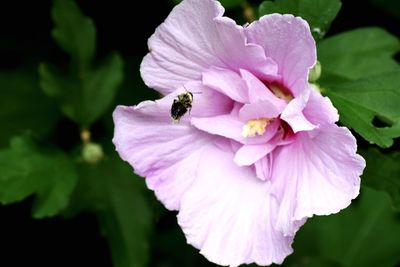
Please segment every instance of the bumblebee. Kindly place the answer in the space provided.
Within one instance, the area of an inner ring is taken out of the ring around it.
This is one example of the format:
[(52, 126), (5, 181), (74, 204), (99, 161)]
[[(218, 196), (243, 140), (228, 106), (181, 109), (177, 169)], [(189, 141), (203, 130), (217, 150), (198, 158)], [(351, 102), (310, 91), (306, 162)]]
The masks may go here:
[(171, 108), (171, 112), (170, 110), (171, 117), (174, 123), (178, 123), (182, 116), (184, 116), (189, 110), (189, 113), (192, 107), (193, 98), (193, 94), (191, 92), (187, 91), (185, 92), (180, 94), (174, 99)]

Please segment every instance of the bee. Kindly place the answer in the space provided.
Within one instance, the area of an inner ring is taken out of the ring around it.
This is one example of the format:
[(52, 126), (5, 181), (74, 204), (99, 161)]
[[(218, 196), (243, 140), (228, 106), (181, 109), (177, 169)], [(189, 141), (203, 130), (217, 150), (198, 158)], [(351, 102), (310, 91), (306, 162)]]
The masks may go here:
[(190, 92), (186, 90), (186, 92), (179, 94), (173, 101), (170, 112), (171, 116), (172, 119), (174, 123), (178, 123), (182, 116), (184, 116), (189, 110), (189, 114), (192, 107), (193, 97), (193, 93)]

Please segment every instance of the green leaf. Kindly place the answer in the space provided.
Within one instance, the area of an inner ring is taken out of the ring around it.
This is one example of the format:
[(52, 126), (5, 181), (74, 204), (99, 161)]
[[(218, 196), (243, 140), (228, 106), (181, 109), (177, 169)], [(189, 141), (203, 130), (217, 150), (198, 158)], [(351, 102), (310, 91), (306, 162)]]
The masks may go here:
[(55, 26), (53, 33), (54, 38), (61, 48), (65, 50), (71, 57), (71, 71), (68, 76), (58, 72), (56, 68), (44, 63), (39, 65), (40, 84), (42, 88), (48, 95), (57, 99), (64, 114), (72, 120), (84, 127), (88, 127), (107, 111), (113, 100), (116, 92), (123, 79), (123, 62), (120, 56), (116, 53), (111, 54), (105, 61), (105, 62), (95, 69), (90, 68), (95, 53), (96, 31), (91, 19), (83, 16), (77, 5), (73, 1), (67, 0), (55, 0), (52, 11), (52, 15)]
[[(226, 8), (234, 8), (239, 7), (245, 3), (247, 1), (245, 0), (217, 0)], [(178, 4), (183, 1), (181, 0), (172, 0), (175, 4)]]
[(364, 188), (359, 198), (358, 202), (352, 204), (352, 206), (342, 211), (338, 214), (329, 216), (320, 216), (309, 219), (296, 236), (294, 246), (295, 255), (292, 256), (300, 262), (302, 258), (309, 257), (332, 261), (345, 267), (373, 267), (377, 266), (384, 267), (391, 267), (396, 265), (400, 259), (400, 222), (391, 208), (386, 193), (375, 191), (371, 189)]
[(400, 69), (398, 63), (393, 59), (393, 55), (400, 51), (400, 44), (399, 39), (382, 29), (378, 28), (361, 28), (333, 36), (322, 41), (317, 45), (318, 53), (318, 59), (321, 63), (322, 67), (322, 75), (319, 81), (323, 86), (325, 82), (330, 82), (336, 83), (338, 78), (346, 80), (353, 80)]
[(0, 89), (1, 93), (0, 104), (0, 123), (1, 127), (0, 134), (0, 147), (7, 146), (11, 137), (28, 130), (33, 132), (38, 136), (47, 136), (54, 128), (60, 116), (56, 105), (52, 103), (50, 98), (46, 97), (40, 89), (37, 77), (28, 69), (26, 70), (4, 71), (0, 71)]
[(232, 8), (239, 7), (246, 2), (244, 1), (246, 0), (219, 0), (224, 7), (227, 8)]
[(55, 24), (55, 27), (52, 32), (53, 37), (61, 48), (66, 52), (71, 55), (72, 59), (77, 61), (80, 70), (81, 70), (89, 66), (94, 56), (96, 43), (96, 30), (92, 20), (82, 14), (79, 8), (74, 1), (68, 0), (55, 0), (52, 10), (52, 18)]
[(302, 17), (304, 19), (309, 23), (311, 31), (313, 35), (316, 40), (321, 39), (329, 29), (331, 23), (334, 19), (341, 8), (341, 4), (340, 0), (278, 0), (276, 1), (265, 1), (260, 5), (259, 9), (259, 13), (260, 17), (267, 14), (277, 13), (286, 14), (291, 14)]
[(67, 206), (71, 194), (77, 182), (77, 174), (73, 163), (68, 156), (59, 151), (52, 149), (45, 149), (36, 145), (29, 137), (16, 137), (11, 140), (10, 147), (7, 149), (0, 150), (0, 200), (3, 205), (20, 201), (32, 195), (36, 195), (33, 210), (33, 217), (38, 218), (53, 216), (57, 214)]
[[(352, 128), (371, 143), (376, 144), (382, 147), (390, 147), (393, 143), (393, 138), (400, 136), (400, 129), (399, 125), (400, 121), (400, 71), (397, 71), (355, 81), (334, 85), (325, 90), (325, 94), (331, 99), (335, 106), (339, 110), (340, 116), (340, 120), (347, 126)], [(375, 117), (383, 119), (394, 126), (380, 128), (373, 125), (373, 121)]]
[(378, 150), (374, 149), (370, 149), (366, 151), (360, 151), (362, 155), (365, 159), (367, 164), (363, 174), (362, 179), (363, 184), (378, 190), (382, 190), (387, 192), (390, 196), (392, 201), (393, 207), (398, 211), (400, 211), (400, 153), (386, 154), (381, 154)]
[(87, 127), (104, 114), (110, 106), (113, 100), (117, 90), (123, 79), (123, 62), (121, 58), (118, 54), (114, 53), (107, 58), (105, 62), (96, 69), (92, 71), (88, 71), (86, 76), (81, 79), (69, 79), (61, 74), (53, 67), (47, 64), (43, 63), (39, 65), (40, 84), (43, 90), (50, 96), (56, 98), (59, 102), (62, 110), (65, 115), (75, 122)]
[(149, 258), (149, 234), (152, 227), (152, 219), (151, 208), (145, 196), (145, 190), (143, 178), (138, 177), (134, 175), (132, 169), (114, 154), (95, 165), (91, 165), (82, 163), (80, 167), (80, 182), (74, 195), (73, 200), (69, 209), (69, 214), (75, 214), (82, 211), (88, 211), (96, 213), (101, 227), (109, 242), (112, 254), (113, 262), (116, 267), (146, 266)]

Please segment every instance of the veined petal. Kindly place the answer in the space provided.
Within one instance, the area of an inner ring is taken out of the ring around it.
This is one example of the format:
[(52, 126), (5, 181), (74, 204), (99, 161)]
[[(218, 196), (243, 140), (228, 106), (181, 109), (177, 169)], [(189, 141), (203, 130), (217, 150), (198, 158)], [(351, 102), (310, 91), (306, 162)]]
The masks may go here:
[(236, 153), (234, 159), (235, 163), (239, 166), (247, 166), (251, 165), (265, 156), (269, 153), (276, 147), (276, 143), (265, 143), (267, 144), (255, 145), (243, 145)]
[(248, 37), (249, 42), (261, 45), (264, 49), (267, 57), (272, 58), (278, 65), (278, 72), (282, 77), (282, 81), (285, 86), (292, 91), (293, 95), (296, 97), (306, 88), (307, 84), (309, 69), (316, 63), (316, 49), (315, 42), (312, 36), (307, 22), (300, 18), (292, 15), (287, 15), (274, 14), (261, 17), (260, 20), (254, 22), (245, 28), (245, 32)]
[(158, 27), (153, 35), (149, 39), (148, 44), (150, 52), (144, 59), (140, 68), (142, 77), (147, 86), (156, 89), (162, 93), (166, 94), (175, 90), (189, 80), (195, 80), (200, 78), (201, 71), (213, 65), (224, 66), (225, 64), (214, 54), (213, 47), (218, 39), (218, 33), (215, 26), (214, 18), (222, 16), (224, 12), (224, 8), (217, 1), (209, 0), (200, 1), (194, 0), (186, 0), (175, 6), (165, 21)]
[(244, 81), (240, 76), (240, 75), (231, 70), (227, 69), (217, 68), (211, 68), (203, 72), (202, 79), (204, 85), (209, 87), (219, 92), (224, 94), (234, 100), (241, 103), (248, 103), (248, 90)]
[(282, 110), (275, 106), (268, 100), (260, 100), (249, 104), (245, 104), (240, 110), (239, 112), (239, 116), (241, 120), (246, 121), (253, 119), (262, 118), (266, 118), (270, 119), (277, 118), (280, 114)]
[(224, 10), (218, 1), (212, 0), (184, 0), (173, 9), (165, 21), (156, 30), (149, 40), (148, 44), (150, 52), (144, 59), (141, 65), (141, 74), (147, 86), (156, 89), (164, 94), (170, 93), (188, 81), (201, 79), (201, 73), (212, 66), (234, 69), (247, 68), (257, 69), (260, 74), (266, 75), (275, 74), (277, 70), (276, 63), (266, 57), (262, 47), (255, 44), (248, 44), (242, 27), (228, 18), (222, 17)]
[(269, 182), (263, 182), (255, 177), (251, 167), (239, 167), (232, 162), (233, 153), (214, 146), (204, 152), (199, 164), (196, 180), (184, 196), (182, 200), (181, 210), (178, 215), (178, 221), (186, 236), (187, 242), (199, 249), (201, 253), (211, 261), (221, 265), (237, 266), (241, 264), (254, 262), (260, 265), (268, 265), (272, 263), (281, 263), (286, 256), (292, 252), (291, 245), (293, 237), (285, 237), (273, 227), (275, 218), (276, 206), (275, 199), (269, 196)]
[(242, 69), (241, 68), (240, 73), (242, 78), (245, 82), (247, 86), (248, 90), (248, 94), (249, 102), (251, 103), (262, 100), (267, 100), (271, 102), (272, 104), (280, 109), (282, 109), (286, 106), (286, 102), (284, 100), (280, 99), (271, 92), (259, 79), (250, 72), (246, 70)]
[(315, 125), (333, 124), (338, 121), (339, 115), (337, 110), (332, 103), (328, 97), (324, 97), (313, 87), (315, 86), (310, 85), (311, 92), (307, 103), (303, 111), (304, 116), (306, 117), (308, 121)]
[(247, 43), (247, 37), (245, 36), (244, 27), (237, 25), (235, 21), (227, 17), (217, 17), (215, 20), (220, 40), (220, 45), (215, 48), (220, 56), (222, 54), (225, 62), (232, 70), (238, 71), (241, 69), (246, 69), (256, 74), (261, 77), (276, 76), (278, 72), (278, 65), (270, 58), (266, 58), (264, 50), (260, 45), (252, 43)]
[(347, 128), (337, 126), (333, 124), (320, 128), (317, 133), (299, 133), (295, 141), (288, 145), (277, 148), (273, 151), (272, 186), (271, 194), (275, 195), (280, 204), (277, 229), (288, 235), (293, 235), (305, 218), (315, 215), (326, 215), (338, 212), (349, 205), (351, 201), (358, 195), (360, 186), (360, 176), (365, 166), (365, 162), (363, 158), (356, 154), (356, 140)]
[(281, 119), (287, 122), (291, 127), (294, 133), (301, 131), (309, 131), (315, 129), (316, 125), (313, 124), (304, 116), (303, 111), (309, 99), (310, 91), (305, 89), (302, 94), (290, 101), (287, 105), (283, 111), (281, 115)]
[(274, 136), (277, 131), (279, 127), (279, 121), (275, 120), (268, 125), (264, 134), (246, 138), (242, 136), (243, 125), (244, 126), (246, 122), (241, 121), (237, 116), (231, 115), (221, 115), (217, 116), (204, 118), (192, 118), (191, 123), (198, 129), (214, 135), (218, 135), (230, 139), (234, 140), (243, 144), (254, 144), (252, 145), (260, 144), (264, 144)]
[(188, 122), (182, 121), (178, 124), (173, 124), (169, 115), (170, 105), (174, 95), (172, 94), (159, 101), (146, 101), (135, 107), (118, 106), (113, 114), (115, 129), (113, 141), (121, 158), (130, 163), (138, 175), (146, 177), (146, 182), (149, 188), (155, 191), (156, 196), (169, 209), (179, 209), (181, 196), (192, 182), (194, 178), (200, 153), (207, 145), (213, 142), (211, 136), (202, 132), (191, 126)]

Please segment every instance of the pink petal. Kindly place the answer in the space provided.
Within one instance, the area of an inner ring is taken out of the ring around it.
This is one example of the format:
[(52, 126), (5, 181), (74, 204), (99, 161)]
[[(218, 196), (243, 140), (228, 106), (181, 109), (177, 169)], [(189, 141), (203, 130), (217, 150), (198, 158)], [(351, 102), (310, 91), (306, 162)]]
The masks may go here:
[(283, 109), (286, 105), (286, 102), (281, 99), (280, 99), (273, 94), (258, 78), (248, 71), (241, 69), (240, 72), (242, 78), (245, 82), (247, 86), (248, 90), (248, 94), (249, 102), (252, 103), (261, 100), (267, 100), (271, 102), (274, 106), (279, 107), (279, 109)]
[(356, 154), (356, 140), (348, 129), (334, 125), (327, 125), (313, 133), (314, 138), (310, 137), (308, 133), (300, 133), (292, 144), (277, 148), (273, 153), (274, 157), (272, 179), (272, 192), (276, 197), (280, 204), (277, 229), (288, 235), (293, 235), (306, 218), (314, 215), (327, 215), (338, 212), (349, 205), (351, 201), (358, 195), (360, 186), (360, 176), (365, 166), (365, 162), (363, 158)]
[(239, 118), (233, 115), (221, 115), (217, 116), (204, 118), (192, 118), (191, 123), (197, 128), (210, 134), (222, 136), (227, 138), (232, 139), (243, 144), (264, 144), (274, 136), (278, 129), (279, 125), (279, 121), (277, 120), (268, 125), (264, 134), (260, 136), (250, 137), (246, 138), (242, 136), (242, 129), (246, 122), (241, 121)]
[(282, 77), (284, 85), (291, 90), (295, 98), (306, 88), (308, 77), (308, 71), (316, 63), (316, 49), (315, 42), (311, 34), (307, 22), (300, 18), (292, 15), (287, 15), (273, 14), (261, 17), (259, 21), (255, 21), (245, 28), (245, 32), (248, 37), (249, 42), (261, 45), (264, 49), (267, 57), (271, 57), (278, 65), (279, 69), (278, 72)]
[(277, 69), (275, 62), (266, 58), (262, 47), (254, 44), (247, 44), (245, 35), (242, 27), (238, 26), (230, 19), (221, 17), (225, 11), (218, 1), (212, 0), (185, 0), (175, 7), (165, 21), (156, 30), (148, 42), (150, 52), (144, 59), (141, 65), (141, 74), (147, 86), (154, 88), (164, 94), (170, 93), (188, 81), (201, 79), (201, 73), (212, 66), (234, 69), (252, 67), (262, 73), (276, 73)]
[(240, 69), (246, 69), (262, 77), (267, 76), (276, 76), (278, 71), (278, 65), (270, 58), (266, 58), (264, 50), (261, 46), (251, 43), (247, 43), (247, 38), (245, 34), (243, 26), (238, 26), (235, 21), (227, 17), (217, 17), (215, 20), (220, 40), (220, 44), (215, 47), (219, 55), (223, 55), (224, 62), (232, 69), (237, 71)]
[(314, 87), (310, 85), (311, 93), (307, 104), (303, 110), (304, 115), (311, 123), (315, 125), (332, 124), (338, 121), (339, 117), (338, 112), (328, 97), (323, 97)]
[(219, 135), (239, 142), (243, 142), (243, 138), (241, 134), (244, 122), (240, 121), (237, 117), (230, 115), (222, 115), (209, 118), (192, 118), (191, 121), (192, 125), (201, 130), (215, 135)]
[(239, 116), (241, 120), (246, 121), (253, 119), (264, 118), (272, 119), (273, 118), (277, 118), (280, 114), (282, 110), (275, 106), (268, 100), (261, 100), (248, 104), (246, 104), (240, 109)]
[(180, 204), (180, 198), (192, 182), (194, 178), (200, 153), (210, 142), (210, 136), (199, 131), (193, 127), (187, 122), (182, 121), (178, 124), (172, 124), (169, 114), (171, 95), (159, 101), (146, 101), (135, 107), (118, 106), (113, 114), (115, 129), (113, 141), (120, 156), (124, 160), (130, 163), (138, 175), (146, 177), (146, 182), (149, 188), (155, 191), (157, 198), (169, 209), (178, 209)]
[(304, 116), (303, 111), (307, 103), (309, 96), (310, 91), (306, 90), (308, 91), (303, 91), (299, 97), (295, 98), (289, 102), (283, 111), (281, 115), (281, 119), (287, 122), (291, 127), (294, 133), (301, 131), (309, 131), (315, 129), (316, 125), (313, 124)]
[(276, 146), (276, 144), (272, 143), (265, 143), (267, 144), (255, 145), (243, 145), (236, 153), (234, 159), (235, 163), (239, 166), (248, 166), (253, 164), (272, 151)]
[(219, 92), (224, 94), (234, 100), (238, 102), (244, 103), (248, 102), (248, 91), (245, 83), (239, 75), (231, 70), (219, 68), (212, 68), (207, 70), (203, 73), (202, 80), (204, 85), (209, 87)]
[(272, 263), (281, 263), (286, 256), (292, 252), (291, 245), (293, 237), (285, 237), (273, 228), (276, 209), (275, 199), (269, 196), (269, 184), (261, 181), (255, 177), (251, 168), (237, 166), (232, 162), (233, 153), (222, 150), (215, 146), (204, 152), (199, 164), (196, 180), (184, 196), (182, 200), (181, 210), (178, 215), (178, 221), (186, 236), (187, 242), (200, 249), (200, 253), (204, 255), (208, 260), (221, 265), (237, 266), (243, 263), (247, 264), (254, 262), (260, 265), (268, 265)]
[[(220, 93), (205, 86), (199, 81), (195, 81), (187, 83), (173, 94), (175, 97), (181, 93), (188, 91), (192, 92), (193, 96), (192, 108), (190, 112), (190, 117), (207, 117), (219, 115), (228, 113), (232, 110), (234, 102), (228, 97)], [(170, 100), (169, 107), (170, 108), (173, 100)]]
[(187, 81), (200, 78), (201, 71), (210, 66), (215, 65), (226, 65), (213, 53), (213, 44), (218, 38), (218, 33), (215, 25), (214, 18), (222, 16), (224, 9), (217, 1), (209, 0), (200, 1), (192, 0), (187, 0), (176, 6), (171, 12), (165, 21), (158, 27), (153, 35), (149, 39), (148, 44), (150, 52), (144, 59), (141, 65), (141, 75), (147, 86), (154, 88), (165, 94), (175, 90)]
[(270, 180), (271, 174), (272, 172), (273, 158), (271, 154), (268, 154), (268, 155), (262, 158), (256, 162), (254, 164), (256, 172), (257, 177), (262, 180), (265, 181)]

